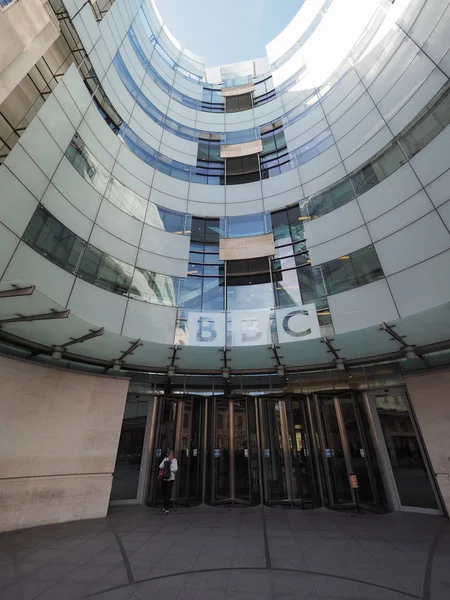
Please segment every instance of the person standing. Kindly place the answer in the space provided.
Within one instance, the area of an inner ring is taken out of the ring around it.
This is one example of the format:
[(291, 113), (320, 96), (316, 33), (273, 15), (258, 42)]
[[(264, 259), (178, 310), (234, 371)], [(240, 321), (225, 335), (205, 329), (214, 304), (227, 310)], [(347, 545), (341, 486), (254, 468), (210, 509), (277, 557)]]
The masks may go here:
[(174, 456), (174, 450), (168, 450), (164, 459), (159, 466), (161, 470), (161, 480), (163, 500), (164, 510), (164, 514), (169, 514), (169, 503), (171, 498), (173, 486), (175, 478), (175, 474), (178, 470), (177, 460)]

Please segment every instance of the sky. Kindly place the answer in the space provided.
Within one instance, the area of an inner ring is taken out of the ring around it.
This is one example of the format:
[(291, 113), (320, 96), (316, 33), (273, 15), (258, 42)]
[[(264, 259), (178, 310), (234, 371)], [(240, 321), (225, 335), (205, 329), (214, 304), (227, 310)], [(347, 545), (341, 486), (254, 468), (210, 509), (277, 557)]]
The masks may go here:
[(155, 0), (157, 7), (168, 28), (184, 47), (204, 58), (207, 67), (222, 65), (265, 56), (265, 45), (283, 30), (300, 8), (303, 0)]

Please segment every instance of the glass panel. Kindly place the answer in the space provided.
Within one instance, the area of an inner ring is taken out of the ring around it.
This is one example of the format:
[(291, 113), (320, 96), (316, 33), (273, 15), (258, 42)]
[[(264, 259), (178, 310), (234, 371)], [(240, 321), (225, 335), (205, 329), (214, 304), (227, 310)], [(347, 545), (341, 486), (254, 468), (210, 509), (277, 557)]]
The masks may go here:
[(309, 444), (307, 428), (300, 400), (285, 400), (288, 429), (288, 439), (292, 465), (292, 475), (294, 496), (294, 500), (300, 499), (303, 503), (314, 504), (314, 494), (312, 470), (312, 466), (310, 465), (311, 455)]
[(201, 469), (202, 461), (202, 426), (203, 420), (202, 416), (203, 408), (203, 403), (201, 399), (188, 399), (183, 401), (182, 406), (183, 411), (181, 429), (181, 436), (179, 442), (179, 454), (178, 489), (177, 500), (185, 504), (199, 503), (201, 500), (201, 491), (202, 473)]
[(383, 277), (383, 271), (374, 246), (368, 246), (350, 254), (317, 266), (313, 268), (318, 275), (316, 282), (321, 280), (328, 295), (339, 293), (377, 280)]
[(309, 198), (300, 205), (302, 215), (306, 217), (315, 218), (322, 216), (344, 205), (354, 199), (355, 195), (350, 180), (347, 178), (327, 190), (309, 197)]
[(138, 268), (134, 271), (130, 292), (130, 296), (136, 299), (152, 303), (168, 306), (176, 306), (177, 288), (177, 278), (171, 276), (155, 273)]
[(234, 401), (234, 445), (235, 457), (234, 466), (235, 488), (235, 497), (246, 502), (250, 502), (250, 480), (249, 476), (250, 468), (250, 461), (249, 436), (247, 418), (247, 400)]
[(366, 447), (364, 443), (357, 419), (355, 408), (352, 398), (343, 398), (339, 400), (342, 413), (347, 439), (352, 465), (352, 471), (357, 477), (359, 486), (358, 490), (360, 503), (376, 507), (377, 503), (375, 499), (371, 481), (369, 476), (368, 457), (366, 453)]
[(104, 193), (109, 176), (108, 172), (87, 147), (79, 135), (75, 134), (65, 153), (66, 157), (72, 164), (82, 177), (87, 181), (100, 193)]
[(71, 273), (76, 271), (85, 243), (56, 219), (41, 206), (39, 206), (33, 215), (23, 235), (23, 240), (36, 251), (61, 268)]
[(116, 259), (91, 246), (87, 246), (79, 268), (78, 275), (85, 280), (97, 286), (112, 292), (123, 295), (128, 294), (131, 284), (134, 267)]
[(298, 278), (297, 269), (293, 269), (291, 270), (274, 274), (274, 282), (276, 306), (281, 307), (294, 306), (302, 303)]
[(215, 440), (213, 464), (213, 471), (214, 475), (213, 482), (215, 490), (215, 499), (218, 500), (230, 498), (230, 473), (229, 438), (230, 434), (229, 411), (229, 400), (216, 400), (215, 415)]
[(265, 440), (266, 446), (263, 450), (263, 466), (265, 482), (266, 500), (266, 504), (270, 504), (288, 499), (285, 458), (282, 439), (281, 428), (281, 424), (280, 405), (278, 401), (263, 400), (263, 415), (264, 421), (263, 425), (266, 427), (265, 436)]
[(333, 398), (323, 401), (322, 411), (325, 434), (325, 459), (331, 482), (333, 497), (334, 504), (352, 504), (353, 500), (349, 483), (343, 448), (338, 423), (334, 402)]
[[(250, 276), (255, 283), (251, 282), (247, 285), (227, 285), (227, 307), (229, 310), (242, 309), (269, 308), (274, 306), (274, 301), (273, 288), (271, 282), (263, 283), (257, 283), (258, 279), (263, 276), (258, 275), (256, 276)], [(234, 281), (239, 278), (233, 278)]]
[[(156, 441), (155, 448), (161, 450), (161, 456), (157, 456), (156, 452), (154, 457), (156, 474), (158, 473), (159, 465), (162, 461), (162, 457), (165, 457), (167, 451), (176, 448), (176, 436), (177, 414), (179, 403), (166, 398), (167, 399), (162, 400), (163, 403), (160, 420), (160, 426), (158, 438)], [(161, 484), (156, 475), (155, 480), (153, 503), (157, 503), (162, 502), (162, 497)]]
[(138, 487), (147, 415), (147, 411), (148, 405), (146, 400), (139, 401), (136, 397), (129, 396), (126, 402), (113, 479), (111, 494), (111, 500), (133, 499), (137, 498)]
[(377, 158), (372, 160), (350, 176), (356, 193), (360, 195), (372, 188), (402, 166), (406, 161), (405, 155), (398, 144), (395, 142), (381, 153)]
[(437, 509), (438, 506), (426, 468), (419, 442), (416, 436), (409, 412), (405, 396), (401, 394), (375, 397), (375, 405), (386, 444), (400, 500), (403, 506)]

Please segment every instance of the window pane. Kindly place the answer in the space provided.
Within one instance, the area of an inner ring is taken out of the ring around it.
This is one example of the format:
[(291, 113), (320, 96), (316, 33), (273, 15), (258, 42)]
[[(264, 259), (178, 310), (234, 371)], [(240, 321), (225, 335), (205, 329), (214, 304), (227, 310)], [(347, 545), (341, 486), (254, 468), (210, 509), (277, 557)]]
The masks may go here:
[(65, 153), (66, 157), (72, 164), (82, 177), (92, 185), (99, 193), (103, 194), (108, 180), (109, 174), (107, 170), (101, 164), (89, 150), (79, 135), (75, 134)]
[(405, 156), (397, 142), (395, 142), (373, 161), (363, 166), (357, 172), (353, 173), (350, 177), (353, 183), (356, 193), (360, 195), (367, 191), (376, 185), (398, 169), (406, 162)]
[(298, 281), (297, 269), (274, 274), (274, 281), (276, 305), (278, 307), (284, 307), (296, 305), (302, 303), (300, 292), (299, 279)]
[(133, 267), (108, 255), (97, 249), (91, 246), (87, 246), (79, 269), (78, 275), (87, 281), (97, 286), (117, 294), (123, 295), (128, 294), (130, 288), (133, 272)]
[(274, 301), (273, 288), (271, 282), (263, 283), (253, 283), (253, 280), (257, 281), (257, 277), (253, 277), (252, 282), (245, 285), (227, 285), (227, 306), (229, 310), (244, 309), (269, 308), (274, 306)]
[(202, 310), (224, 310), (224, 282), (223, 278), (204, 278), (203, 287)]
[(50, 214), (42, 207), (38, 207), (32, 217), (23, 236), (24, 241), (31, 247), (56, 265), (71, 273), (75, 272), (84, 247), (84, 242)]
[(111, 177), (106, 188), (105, 194), (105, 198), (119, 209), (142, 222), (145, 217), (146, 208), (148, 201), (128, 188), (118, 180), (112, 177)]
[(130, 293), (131, 297), (148, 302), (168, 306), (176, 306), (176, 292), (177, 278), (161, 274), (150, 272), (142, 269), (136, 268), (133, 277)]
[(199, 310), (201, 309), (202, 287), (203, 278), (199, 277), (189, 276), (180, 280), (179, 297), (179, 306), (181, 307)]
[(315, 217), (319, 217), (328, 213), (351, 201), (355, 196), (350, 180), (347, 178), (326, 191), (310, 196), (301, 206), (301, 212), (303, 216)]

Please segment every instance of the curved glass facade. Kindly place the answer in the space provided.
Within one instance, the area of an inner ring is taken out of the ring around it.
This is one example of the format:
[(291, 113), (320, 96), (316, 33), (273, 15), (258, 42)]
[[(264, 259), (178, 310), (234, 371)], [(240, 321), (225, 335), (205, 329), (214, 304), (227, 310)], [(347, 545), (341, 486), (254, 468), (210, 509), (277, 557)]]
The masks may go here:
[[(448, 180), (450, 121), (448, 41), (445, 16), (448, 7), (431, 0), (426, 8), (423, 0), (347, 2), (304, 0), (294, 21), (269, 45), (264, 59), (209, 69), (171, 37), (152, 2), (117, 0), (97, 22), (88, 5), (76, 12), (71, 4), (52, 6), (64, 20), (63, 36), (77, 63), (68, 69), (28, 126), (20, 129), (16, 146), (6, 153), (0, 174), (3, 195), (0, 216), (4, 242), (1, 285), (10, 290), (20, 281), (47, 297), (55, 311), (67, 309), (75, 327), (103, 328), (110, 340), (85, 358), (114, 361), (119, 340), (140, 340), (147, 349), (138, 359), (142, 368), (167, 369), (167, 354), (173, 345), (186, 349), (178, 367), (190, 371), (200, 359), (206, 371), (219, 372), (222, 368), (219, 350), (234, 352), (242, 370), (274, 370), (273, 356), (266, 350), (278, 344), (283, 351), (276, 365), (288, 368), (387, 355), (393, 350), (388, 339), (378, 342), (381, 323), (395, 323), (411, 346), (442, 341), (443, 329), (419, 328), (420, 315), (447, 305), (450, 298), (440, 279), (447, 277), (450, 247)], [(24, 345), (36, 334), (17, 322), (3, 330)], [(320, 339), (333, 335), (345, 350), (330, 357)], [(50, 349), (60, 343), (54, 328), (44, 341)], [(367, 344), (351, 345), (359, 333), (369, 336)], [(416, 281), (426, 281), (416, 293)]]

